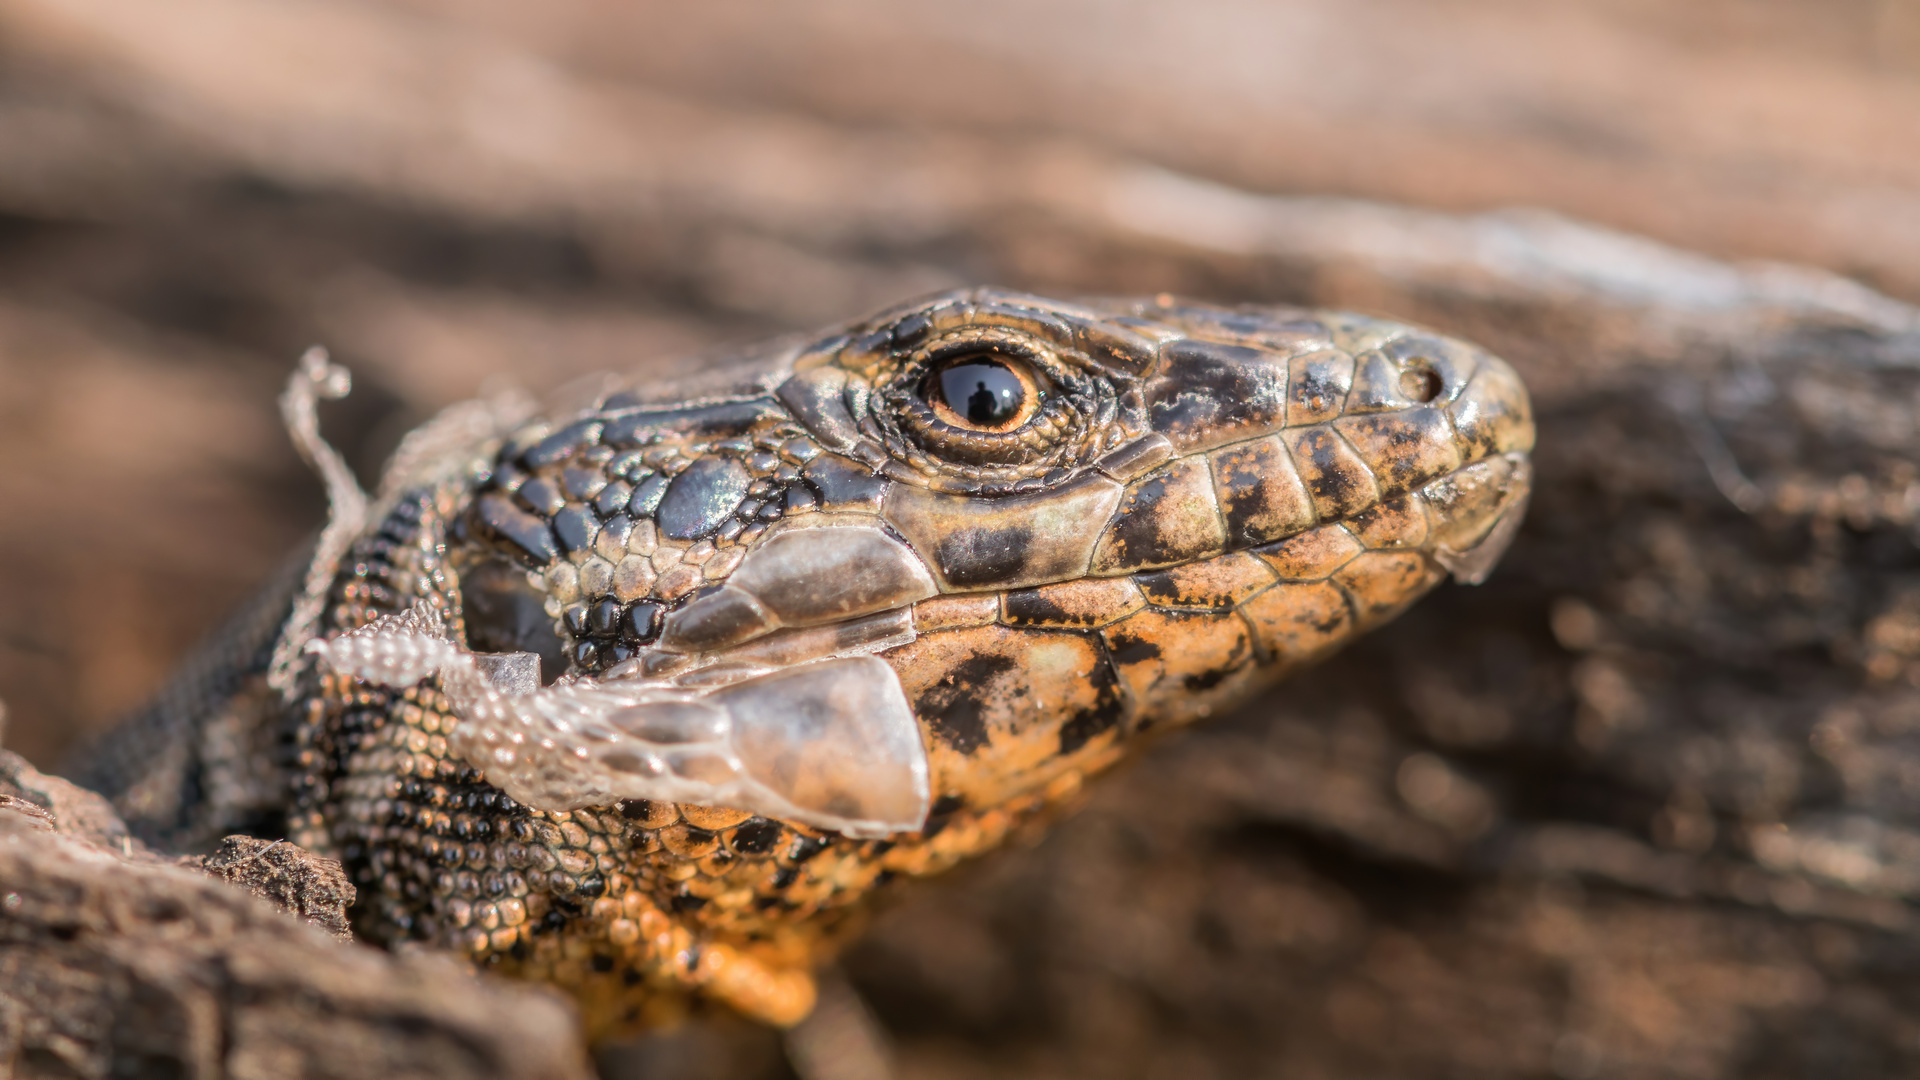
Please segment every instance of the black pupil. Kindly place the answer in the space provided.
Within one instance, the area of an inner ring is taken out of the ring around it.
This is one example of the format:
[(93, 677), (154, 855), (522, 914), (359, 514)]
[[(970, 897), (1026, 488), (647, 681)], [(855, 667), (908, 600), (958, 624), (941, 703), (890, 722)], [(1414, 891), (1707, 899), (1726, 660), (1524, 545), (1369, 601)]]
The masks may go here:
[(983, 427), (1001, 427), (1018, 416), (1025, 399), (1026, 389), (1020, 378), (1002, 364), (990, 361), (969, 361), (953, 364), (939, 373), (940, 392), (949, 407), (975, 425)]

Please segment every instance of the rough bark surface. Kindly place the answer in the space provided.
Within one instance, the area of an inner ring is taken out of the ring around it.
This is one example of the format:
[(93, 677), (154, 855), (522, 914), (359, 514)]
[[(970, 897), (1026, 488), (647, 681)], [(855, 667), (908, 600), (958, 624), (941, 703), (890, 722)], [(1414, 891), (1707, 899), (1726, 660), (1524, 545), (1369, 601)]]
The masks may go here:
[[(135, 845), (100, 798), (32, 769), (14, 755), (0, 752), (0, 951), (0, 1075), (25, 1078), (186, 1077), (517, 1077), (558, 1079), (591, 1075), (571, 1034), (574, 1022), (566, 1004), (535, 989), (475, 978), (440, 957), (391, 955), (339, 941), (345, 898), (352, 893), (338, 867), (283, 844), (263, 854), (266, 842), (241, 839), (206, 859), (206, 870), (173, 864)], [(269, 872), (238, 864), (253, 858)]]
[[(1237, 714), (1169, 740), (1105, 784), (1043, 843), (926, 889), (888, 916), (846, 962), (903, 1077), (1901, 1077), (1920, 1072), (1920, 316), (1920, 10), (1898, 0), (1652, 3), (1635, 0), (1297, 0), (1284, 4), (901, 4), (625, 5), (22, 0), (0, 7), (0, 692), (13, 708), (7, 743), (43, 765), (132, 706), (318, 522), (323, 502), (278, 433), (271, 399), (298, 351), (319, 339), (356, 370), (356, 394), (325, 423), (367, 471), (410, 423), (501, 373), (537, 386), (835, 320), (921, 291), (981, 281), (1056, 293), (1137, 292), (1365, 308), (1476, 339), (1518, 364), (1540, 405), (1539, 489), (1527, 528), (1487, 586), (1445, 589), (1385, 632)], [(449, 1011), (505, 1042), (528, 1029), (485, 1012), (502, 991), (332, 945), (228, 887), (135, 857), (114, 859), (29, 826), (2, 849), (185, 890), (210, 912), (258, 912), (308, 956), (348, 957), (355, 1002)], [(719, 1021), (601, 1055), (605, 1076), (753, 1077), (788, 1071), (777, 1036)], [(348, 1022), (322, 1010), (274, 1029), (274, 1043), (346, 1056)], [(184, 953), (291, 980), (291, 955), (169, 937)], [(457, 1038), (421, 1021), (411, 1062), (468, 1062)], [(99, 1005), (149, 1039), (189, 1025)], [(128, 950), (162, 932), (144, 917), (128, 922)], [(399, 993), (431, 982), (463, 996), (438, 1002)], [(1703, 255), (1579, 224), (1626, 227)]]
[(305, 921), (339, 940), (350, 941), (352, 937), (347, 915), (357, 893), (338, 862), (312, 854), (289, 843), (242, 836), (228, 836), (211, 855), (186, 858), (195, 867)]

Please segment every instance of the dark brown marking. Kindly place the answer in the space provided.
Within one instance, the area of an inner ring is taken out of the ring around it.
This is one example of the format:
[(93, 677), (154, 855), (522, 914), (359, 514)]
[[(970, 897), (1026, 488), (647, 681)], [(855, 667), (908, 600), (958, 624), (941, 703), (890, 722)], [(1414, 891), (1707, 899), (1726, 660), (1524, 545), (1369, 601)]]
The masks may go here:
[(1060, 742), (1059, 753), (1063, 756), (1076, 752), (1097, 736), (1118, 726), (1126, 715), (1127, 705), (1112, 664), (1103, 650), (1099, 650), (1099, 659), (1087, 680), (1097, 694), (1094, 705), (1077, 711), (1062, 724), (1059, 734)]
[(1292, 664), (1315, 658), (1344, 639), (1350, 630), (1353, 618), (1349, 599), (1345, 591), (1328, 580), (1277, 585), (1251, 598), (1241, 608), (1269, 661)]
[(1092, 567), (1096, 574), (1174, 565), (1223, 551), (1227, 540), (1214, 503), (1213, 485), (1205, 456), (1197, 455), (1179, 460), (1129, 487), (1113, 520), (1095, 553)]
[(1511, 450), (1529, 450), (1532, 445), (1531, 405), (1525, 390), (1514, 373), (1503, 365), (1486, 364), (1481, 366), (1467, 387), (1446, 409), (1459, 438), (1460, 451), (1467, 459), (1480, 458)]
[(997, 587), (1014, 588), (1085, 577), (1091, 552), (1101, 535), (1095, 522), (1104, 522), (1122, 500), (1123, 488), (1103, 475), (1091, 472), (1050, 491), (995, 499), (973, 498), (898, 484), (887, 496), (884, 518), (926, 558), (945, 583), (964, 588)]
[(1460, 467), (1461, 461), (1450, 426), (1439, 408), (1428, 406), (1378, 414), (1343, 418), (1334, 424), (1373, 473), (1384, 496), (1407, 491)]
[(1120, 664), (1133, 664), (1160, 657), (1162, 652), (1159, 644), (1148, 638), (1124, 634), (1115, 634), (1111, 637), (1109, 650), (1113, 661)]
[(1092, 625), (1093, 617), (1084, 613), (1070, 613), (1051, 597), (1036, 588), (1009, 592), (1005, 598), (1007, 623), (1014, 626), (1055, 625), (1061, 626)]
[(1357, 515), (1345, 523), (1347, 529), (1364, 546), (1371, 549), (1417, 547), (1427, 540), (1428, 524), (1422, 499), (1415, 495), (1390, 500)]
[(1163, 346), (1163, 372), (1144, 387), (1152, 425), (1182, 452), (1212, 448), (1282, 427), (1287, 412), (1287, 358), (1258, 349), (1188, 339)]
[(982, 654), (964, 660), (949, 670), (947, 677), (924, 692), (915, 703), (916, 712), (942, 741), (962, 755), (973, 755), (988, 742), (988, 733), (984, 715), (984, 696), (992, 691), (995, 680), (1017, 667), (1015, 658), (997, 654)]
[(1098, 627), (1129, 614), (1143, 605), (1144, 599), (1133, 583), (1127, 578), (1087, 578), (1006, 593), (1004, 601), (1006, 621), (1011, 626), (1076, 627)]
[[(1217, 689), (1229, 678), (1248, 672), (1253, 656), (1247, 623), (1236, 615), (1157, 610), (1150, 607), (1103, 631), (1121, 679), (1128, 688), (1139, 711), (1171, 718), (1202, 704), (1193, 696), (1196, 689)], [(1139, 640), (1155, 641), (1160, 646), (1151, 654), (1129, 647)]]
[(1230, 553), (1216, 558), (1185, 564), (1162, 571), (1136, 575), (1133, 579), (1149, 602), (1160, 607), (1221, 612), (1229, 610), (1244, 599), (1274, 583), (1274, 573), (1259, 559), (1247, 553)]
[(936, 549), (936, 561), (948, 582), (962, 588), (988, 586), (1020, 578), (1026, 566), (1028, 550), (1033, 538), (1032, 530), (1022, 523), (997, 528), (985, 527), (959, 528), (941, 540)]
[(1278, 436), (1270, 436), (1218, 449), (1210, 454), (1215, 485), (1230, 547), (1243, 547), (1263, 543), (1301, 531), (1315, 523), (1314, 503)]
[(1331, 427), (1323, 425), (1286, 431), (1282, 437), (1288, 446), (1298, 472), (1312, 497), (1320, 520), (1333, 521), (1346, 517), (1374, 503), (1378, 497), (1373, 478), (1360, 457)]

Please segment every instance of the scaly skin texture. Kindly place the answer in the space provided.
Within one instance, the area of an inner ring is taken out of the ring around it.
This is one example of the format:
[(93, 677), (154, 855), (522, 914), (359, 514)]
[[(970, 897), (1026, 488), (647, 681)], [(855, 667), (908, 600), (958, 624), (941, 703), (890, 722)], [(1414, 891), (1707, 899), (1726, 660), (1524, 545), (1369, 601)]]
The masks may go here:
[[(540, 810), (511, 800), (448, 743), (459, 720), (434, 680), (393, 690), (304, 666), (288, 714), (287, 836), (343, 860), (362, 895), (356, 930), (380, 942), (421, 941), (462, 952), (487, 969), (555, 983), (576, 994), (592, 1036), (661, 1021), (698, 995), (780, 1025), (803, 1018), (813, 1003), (812, 969), (855, 929), (890, 880), (932, 876), (1042, 821), (1150, 734), (1201, 719), (1392, 617), (1452, 571), (1476, 580), (1497, 556), (1524, 504), (1533, 434), (1525, 392), (1507, 365), (1461, 342), (1358, 316), (1279, 309), (1217, 309), (1160, 299), (1069, 304), (980, 289), (913, 304), (769, 357), (734, 393), (673, 404), (627, 390), (458, 449), (472, 464), (398, 495), (338, 564), (317, 633), (327, 637), (424, 603), (477, 652), (543, 652), (546, 676), (662, 678), (747, 664), (779, 668), (778, 650), (833, 635), (852, 645), (879, 620), (896, 633), (881, 652), (911, 704), (926, 752), (932, 807), (920, 829), (865, 840), (734, 809), (638, 799), (575, 810)], [(1004, 430), (977, 430), (930, 389), (949, 365), (985, 357), (1025, 374), (1032, 408)], [(847, 551), (855, 538), (912, 571), (863, 579), (861, 567), (776, 554), (775, 539), (822, 527)]]

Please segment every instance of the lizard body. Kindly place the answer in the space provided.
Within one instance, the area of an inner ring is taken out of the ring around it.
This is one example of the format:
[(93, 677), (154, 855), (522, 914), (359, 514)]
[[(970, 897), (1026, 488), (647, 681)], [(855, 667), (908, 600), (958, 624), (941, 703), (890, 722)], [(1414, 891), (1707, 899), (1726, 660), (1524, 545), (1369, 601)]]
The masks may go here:
[(800, 1019), (813, 1004), (812, 970), (858, 923), (890, 881), (931, 876), (1035, 826), (1145, 738), (1216, 712), (1394, 615), (1448, 575), (1479, 581), (1510, 539), (1526, 501), (1533, 431), (1525, 391), (1506, 364), (1462, 342), (1364, 317), (1278, 308), (1222, 309), (1158, 299), (1066, 304), (983, 288), (935, 297), (760, 356), (725, 390), (679, 399), (628, 386), (535, 414), (498, 405), (453, 412), (409, 440), (364, 513), (336, 483), (335, 526), (320, 538), (304, 587), (293, 573), (85, 773), (149, 837), (178, 848), (246, 828), (340, 858), (362, 893), (355, 929), (379, 943), (422, 942), (463, 953), (482, 967), (565, 986), (596, 1036), (656, 1022), (699, 995), (777, 1024)]

